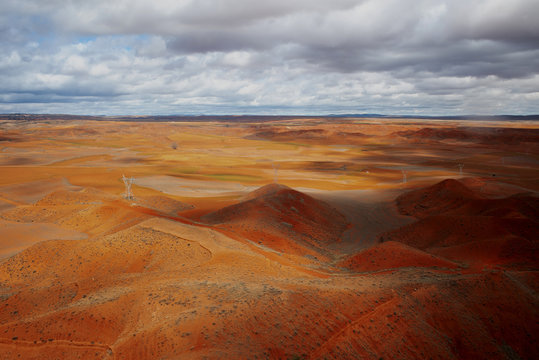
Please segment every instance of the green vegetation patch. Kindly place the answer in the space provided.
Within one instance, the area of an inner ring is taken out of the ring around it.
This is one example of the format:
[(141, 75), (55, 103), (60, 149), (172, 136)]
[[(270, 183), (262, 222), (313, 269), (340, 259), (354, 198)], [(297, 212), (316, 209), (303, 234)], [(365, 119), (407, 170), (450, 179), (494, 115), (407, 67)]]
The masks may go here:
[(198, 174), (199, 172), (199, 168), (197, 167), (190, 166), (187, 166), (183, 167), (175, 167), (168, 170), (176, 174)]
[(211, 174), (207, 175), (207, 176), (214, 179), (223, 181), (244, 182), (254, 182), (262, 180), (262, 178), (258, 176), (247, 175), (239, 174)]

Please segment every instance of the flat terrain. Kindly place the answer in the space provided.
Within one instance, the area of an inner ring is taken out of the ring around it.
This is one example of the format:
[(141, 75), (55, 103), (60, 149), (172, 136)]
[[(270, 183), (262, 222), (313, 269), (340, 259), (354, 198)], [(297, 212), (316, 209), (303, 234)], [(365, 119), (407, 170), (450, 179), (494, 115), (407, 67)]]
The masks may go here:
[[(204, 121), (193, 122), (102, 121), (72, 118), (0, 120), (0, 359), (395, 359), (539, 359), (539, 236), (539, 124), (532, 121), (498, 121), (343, 118), (287, 118), (268, 121)], [(122, 176), (133, 177), (133, 199), (125, 199)]]

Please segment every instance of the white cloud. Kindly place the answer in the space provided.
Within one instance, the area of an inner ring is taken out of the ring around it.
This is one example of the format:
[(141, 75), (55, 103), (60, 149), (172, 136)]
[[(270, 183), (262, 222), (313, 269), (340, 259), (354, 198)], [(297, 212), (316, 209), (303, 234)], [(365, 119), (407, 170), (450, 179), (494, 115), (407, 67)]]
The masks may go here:
[(539, 3), (535, 1), (463, 0), (382, 0), (288, 1), (254, 2), (249, 0), (119, 1), (72, 1), (4, 0), (0, 7), (0, 112), (145, 113), (248, 112), (280, 113), (353, 112), (456, 114), (466, 112), (489, 113), (538, 113), (537, 91), (539, 85), (539, 24), (533, 15), (539, 12)]
[(83, 57), (79, 55), (71, 55), (65, 59), (64, 65), (62, 71), (64, 73), (70, 74), (85, 73), (88, 71), (88, 65), (87, 60)]
[(248, 52), (244, 51), (231, 51), (233, 52), (226, 53), (223, 58), (223, 64), (233, 66), (241, 67), (246, 66), (250, 63), (251, 57), (251, 56)]
[(20, 65), (21, 59), (20, 54), (16, 51), (14, 50), (10, 52), (12, 53), (0, 55), (0, 69), (5, 68), (9, 68), (14, 67)]

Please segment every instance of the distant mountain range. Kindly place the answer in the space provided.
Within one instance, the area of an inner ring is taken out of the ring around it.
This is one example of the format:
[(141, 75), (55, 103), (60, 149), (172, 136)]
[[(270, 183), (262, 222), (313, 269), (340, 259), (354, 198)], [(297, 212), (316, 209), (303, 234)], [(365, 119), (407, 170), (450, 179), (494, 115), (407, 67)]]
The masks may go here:
[(0, 120), (23, 120), (34, 121), (39, 120), (43, 121), (52, 120), (84, 120), (107, 121), (125, 121), (148, 122), (172, 122), (176, 121), (187, 122), (205, 122), (209, 121), (228, 122), (260, 122), (280, 120), (305, 119), (329, 119), (334, 118), (338, 119), (349, 118), (411, 119), (435, 119), (448, 120), (519, 121), (535, 121), (539, 120), (539, 114), (529, 115), (477, 115), (443, 116), (397, 115), (367, 114), (335, 114), (311, 116), (303, 115), (157, 115), (153, 116), (147, 115), (133, 116), (135, 115), (121, 116), (89, 115), (49, 114), (33, 114), (13, 113), (11, 114), (0, 114)]

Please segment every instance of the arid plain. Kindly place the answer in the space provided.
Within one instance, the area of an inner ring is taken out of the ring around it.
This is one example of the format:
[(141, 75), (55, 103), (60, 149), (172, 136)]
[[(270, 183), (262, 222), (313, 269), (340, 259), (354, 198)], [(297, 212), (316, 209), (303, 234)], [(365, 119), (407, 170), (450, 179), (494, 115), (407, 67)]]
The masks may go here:
[[(253, 121), (243, 118), (239, 121), (160, 122), (65, 119), (0, 120), (0, 359), (342, 359), (539, 359), (539, 256), (539, 126), (538, 122), (355, 118), (271, 119)], [(133, 178), (133, 199), (126, 199), (122, 176)]]

